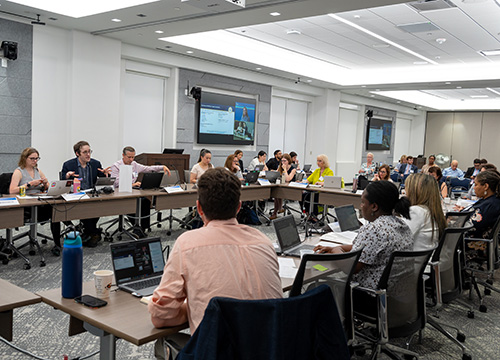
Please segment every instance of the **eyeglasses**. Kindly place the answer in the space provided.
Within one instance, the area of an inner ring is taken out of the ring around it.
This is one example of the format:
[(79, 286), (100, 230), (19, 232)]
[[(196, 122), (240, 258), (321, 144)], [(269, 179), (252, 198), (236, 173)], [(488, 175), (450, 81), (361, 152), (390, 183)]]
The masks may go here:
[(87, 155), (88, 154), (92, 154), (93, 152), (93, 150), (89, 150), (85, 151), (82, 151), (81, 154)]
[(29, 160), (36, 161), (38, 161), (42, 158), (40, 157), (28, 157)]

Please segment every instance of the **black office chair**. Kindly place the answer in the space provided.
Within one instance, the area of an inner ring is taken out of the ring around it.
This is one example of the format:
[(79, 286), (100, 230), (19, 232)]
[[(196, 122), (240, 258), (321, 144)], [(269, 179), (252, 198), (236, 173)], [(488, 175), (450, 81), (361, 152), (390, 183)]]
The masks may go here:
[(462, 196), (462, 194), (467, 193), (470, 187), (471, 180), (469, 179), (460, 179), (456, 177), (447, 177), (446, 181), (448, 188), (448, 196), (452, 199), (458, 198)]
[(448, 226), (449, 227), (455, 227), (460, 228), (464, 227), (467, 222), (473, 214), (474, 213), (474, 209), (469, 209), (471, 210), (457, 212), (453, 211), (450, 211), (446, 213), (446, 218)]
[[(376, 290), (360, 287), (355, 287), (353, 298), (355, 319), (364, 323), (367, 327), (357, 329), (356, 336), (368, 342), (367, 344), (361, 344), (357, 347), (371, 348), (371, 360), (376, 358), (381, 351), (394, 359), (399, 359), (396, 353), (400, 353), (407, 357), (418, 358), (418, 354), (408, 350), (411, 341), (416, 332), (419, 332), (421, 341), (421, 331), (425, 328), (426, 318), (426, 311), (423, 275), (424, 269), (430, 258), (434, 249), (422, 251), (397, 251), (392, 254), (384, 270)], [(406, 344), (407, 350), (388, 343), (391, 338), (407, 337)], [(374, 324), (376, 328), (376, 333), (371, 332)]]
[[(438, 246), (432, 255), (430, 278), (426, 283), (426, 292), (431, 299), (435, 309), (435, 315), (427, 314), (427, 321), (428, 323), (462, 349), (462, 360), (470, 360), (471, 356), (467, 353), (463, 343), (467, 337), (457, 328), (438, 320), (438, 315), (443, 303), (447, 304), (459, 298), (462, 293), (462, 273), (461, 256), (464, 232), (465, 233), (473, 227), (471, 226), (458, 228), (457, 227), (445, 229)], [(454, 329), (456, 333), (456, 338), (444, 328), (445, 327)]]
[(259, 300), (241, 300), (216, 297), (211, 300), (205, 311), (204, 318), (190, 340), (178, 355), (177, 360), (197, 359), (214, 360), (241, 360), (260, 359), (273, 360), (334, 359), (345, 360), (350, 359), (349, 351), (332, 293), (328, 286), (323, 285), (299, 296), (281, 299)]
[(341, 320), (347, 340), (350, 346), (354, 340), (354, 332), (352, 308), (352, 290), (351, 279), (362, 251), (361, 250), (339, 254), (308, 254), (303, 256), (289, 296), (292, 297), (297, 296), (313, 288), (323, 285), (328, 285), (332, 292)]

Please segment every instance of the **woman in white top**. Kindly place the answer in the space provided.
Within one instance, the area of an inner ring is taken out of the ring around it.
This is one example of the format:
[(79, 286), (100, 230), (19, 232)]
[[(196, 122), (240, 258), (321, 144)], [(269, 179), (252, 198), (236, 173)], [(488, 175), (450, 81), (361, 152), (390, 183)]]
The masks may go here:
[(190, 174), (190, 182), (194, 184), (196, 184), (198, 178), (207, 170), (214, 167), (211, 163), (211, 159), (212, 155), (210, 151), (206, 149), (202, 149), (197, 163), (193, 167)]
[(250, 163), (247, 168), (249, 171), (253, 171), (257, 165), (264, 165), (263, 171), (268, 171), (268, 169), (265, 163), (266, 163), (267, 154), (265, 151), (261, 150), (258, 154)]
[(411, 205), (410, 210), (410, 219), (403, 219), (411, 229), (414, 239), (414, 251), (426, 250), (435, 247), (438, 243), (440, 237), (447, 225), (442, 207), (440, 194), (434, 178), (428, 175), (421, 173), (410, 175), (405, 182), (406, 195)]
[(239, 166), (239, 161), (238, 157), (233, 154), (232, 154), (227, 157), (227, 158), (225, 162), (225, 169), (229, 171), (238, 177), (239, 180), (244, 180), (241, 170)]

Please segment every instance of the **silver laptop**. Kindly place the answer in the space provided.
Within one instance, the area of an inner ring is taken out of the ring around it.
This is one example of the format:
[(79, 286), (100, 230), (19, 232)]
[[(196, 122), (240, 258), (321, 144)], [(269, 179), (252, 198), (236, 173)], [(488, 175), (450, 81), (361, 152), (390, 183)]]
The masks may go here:
[(324, 188), (337, 189), (341, 189), (342, 181), (342, 177), (334, 176), (325, 176), (324, 179)]
[(96, 190), (101, 190), (105, 187), (114, 187), (114, 182), (115, 184), (116, 178), (114, 177), (98, 177), (96, 182), (95, 185)]
[(270, 181), (270, 182), (275, 183), (278, 177), (280, 177), (280, 173), (277, 171), (266, 171), (265, 177)]
[(304, 165), (302, 170), (305, 172), (309, 172), (312, 166), (312, 164), (306, 164)]
[(357, 231), (360, 227), (360, 223), (358, 219), (353, 205), (344, 205), (346, 206), (335, 207), (335, 212), (340, 228), (342, 232), (347, 231)]
[(280, 247), (283, 254), (289, 256), (300, 257), (300, 250), (313, 250), (314, 246), (312, 245), (302, 244), (300, 238), (295, 221), (292, 215), (290, 215), (274, 220), (273, 223)]
[(179, 174), (177, 170), (172, 170), (170, 171), (171, 173), (169, 177), (168, 172), (165, 172), (162, 179), (160, 186), (160, 188), (162, 188), (180, 184)]
[(154, 238), (150, 238), (134, 241), (115, 243), (110, 245), (112, 262), (117, 286), (122, 290), (142, 296), (147, 296), (152, 295), (154, 290), (160, 283), (165, 263), (162, 251), (161, 239), (158, 237)]
[(49, 187), (46, 193), (41, 194), (40, 193), (39, 198), (54, 198), (59, 196), (63, 194), (70, 193), (72, 189), (73, 180), (56, 180), (58, 181), (53, 181), (49, 183)]

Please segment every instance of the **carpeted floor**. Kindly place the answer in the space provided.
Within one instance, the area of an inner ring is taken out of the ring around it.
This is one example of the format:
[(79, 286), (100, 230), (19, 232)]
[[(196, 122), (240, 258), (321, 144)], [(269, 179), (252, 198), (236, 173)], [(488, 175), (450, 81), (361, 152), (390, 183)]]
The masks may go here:
[[(14, 344), (30, 351), (41, 357), (48, 359), (62, 359), (64, 354), (68, 354), (70, 359), (93, 353), (99, 349), (98, 338), (88, 333), (71, 337), (67, 336), (69, 315), (54, 309), (43, 303), (16, 309), (14, 313)], [(476, 304), (475, 319), (467, 318), (467, 308), (459, 305), (447, 305), (441, 312), (441, 319), (460, 328), (468, 336), (465, 344), (473, 359), (500, 359), (500, 294), (494, 293), (486, 298), (488, 313), (479, 313)], [(8, 265), (0, 265), (0, 277), (29, 291), (34, 292), (61, 287), (61, 258), (53, 256), (50, 252), (51, 244), (42, 245), (46, 256), (46, 267), (39, 267), (37, 256), (30, 257), (33, 261), (32, 269), (24, 271), (22, 259), (12, 259)], [(414, 339), (411, 349), (419, 353), (421, 359), (461, 359), (461, 351), (442, 335), (428, 325), (423, 333), (423, 344), (419, 345)], [(97, 248), (84, 248), (84, 281), (91, 280), (93, 271), (100, 269), (112, 269), (109, 252), (109, 243), (101, 242)], [(139, 347), (122, 340), (117, 341), (117, 359), (153, 359), (153, 342)], [(173, 245), (174, 241), (184, 231), (175, 223), (171, 235), (167, 237), (166, 224), (159, 228), (153, 228), (149, 236), (160, 236), (165, 244)], [(0, 341), (0, 360), (19, 360), (32, 358), (16, 351)], [(257, 227), (274, 242), (276, 238), (272, 226), (261, 225)], [(186, 211), (177, 210), (176, 215), (181, 218)], [(42, 231), (48, 231), (48, 226), (43, 226)], [(90, 359), (98, 359), (97, 354)], [(465, 294), (462, 298), (467, 302)]]

